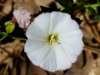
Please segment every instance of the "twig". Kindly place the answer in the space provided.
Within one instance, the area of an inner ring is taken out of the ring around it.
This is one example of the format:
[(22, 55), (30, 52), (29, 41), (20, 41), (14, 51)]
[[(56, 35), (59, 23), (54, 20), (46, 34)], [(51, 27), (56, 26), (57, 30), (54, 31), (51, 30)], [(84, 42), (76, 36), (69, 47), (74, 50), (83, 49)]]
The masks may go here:
[[(99, 34), (95, 28), (93, 27), (91, 27), (91, 25), (88, 20), (87, 20), (85, 15), (83, 13), (83, 15), (85, 19), (84, 19), (93, 31), (95, 31), (95, 33), (97, 34), (94, 35), (93, 33), (92, 35), (99, 44), (100, 42), (100, 38), (98, 37), (97, 37), (98, 35), (99, 36)], [(97, 35), (97, 36), (95, 36), (95, 35)]]
[(6, 75), (8, 69), (10, 64), (10, 62), (8, 63), (7, 64), (3, 73), (5, 75)]
[(84, 48), (84, 50), (88, 51), (86, 50), (88, 50), (94, 53), (99, 54), (100, 54), (100, 49), (98, 48), (96, 48), (88, 46), (85, 45)]
[(93, 30), (95, 35), (99, 38), (100, 38), (99, 32), (97, 30), (95, 25), (93, 25), (91, 26)]

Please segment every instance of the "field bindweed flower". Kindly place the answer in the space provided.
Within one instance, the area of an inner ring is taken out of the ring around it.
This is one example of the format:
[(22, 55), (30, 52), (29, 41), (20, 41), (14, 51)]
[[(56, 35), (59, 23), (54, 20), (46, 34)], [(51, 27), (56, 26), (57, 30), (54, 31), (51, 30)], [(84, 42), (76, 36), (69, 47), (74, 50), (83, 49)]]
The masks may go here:
[(56, 12), (53, 12), (49, 13), (44, 13), (35, 18), (34, 20), (29, 26), (26, 32), (26, 35), (28, 39), (26, 42), (25, 47), (25, 51), (28, 57), (32, 62), (34, 64), (37, 66), (39, 66), (44, 69), (48, 71), (54, 72), (58, 70), (64, 70), (70, 68), (73, 62), (74, 63), (77, 59), (77, 58), (82, 51), (84, 45), (83, 44), (82, 38), (83, 36), (82, 31), (80, 30), (78, 25), (76, 21), (71, 19), (71, 17), (70, 15), (66, 13)]
[(17, 23), (18, 23), (20, 28), (24, 28), (28, 26), (30, 22), (31, 17), (30, 14), (32, 13), (30, 13), (22, 7), (21, 6), (18, 10), (14, 10), (13, 13), (14, 16), (17, 21)]

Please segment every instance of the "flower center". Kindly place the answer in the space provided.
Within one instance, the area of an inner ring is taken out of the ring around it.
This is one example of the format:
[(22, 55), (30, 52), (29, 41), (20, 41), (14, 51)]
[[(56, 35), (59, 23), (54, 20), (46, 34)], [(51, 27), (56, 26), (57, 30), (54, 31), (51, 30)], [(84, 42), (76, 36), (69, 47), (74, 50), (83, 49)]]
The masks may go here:
[(47, 42), (50, 44), (57, 44), (58, 42), (58, 35), (56, 34), (50, 34), (47, 38)]

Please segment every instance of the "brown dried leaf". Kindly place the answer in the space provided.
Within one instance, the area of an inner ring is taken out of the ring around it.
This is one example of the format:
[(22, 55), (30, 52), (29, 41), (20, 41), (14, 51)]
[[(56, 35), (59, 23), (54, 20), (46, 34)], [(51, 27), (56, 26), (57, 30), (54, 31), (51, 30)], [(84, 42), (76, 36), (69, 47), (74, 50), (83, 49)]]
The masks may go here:
[[(18, 56), (22, 51), (24, 46), (24, 43), (20, 42), (19, 40), (15, 40), (15, 41), (4, 44), (1, 44), (0, 47), (0, 58), (1, 56), (0, 63), (6, 63), (7, 63), (12, 60), (13, 57), (9, 57), (10, 55), (14, 55)], [(2, 61), (3, 61), (4, 62), (2, 62)]]
[(39, 10), (40, 12), (40, 7), (37, 5), (36, 4), (34, 1), (35, 0), (14, 0), (14, 4), (15, 2), (14, 7), (16, 9), (20, 8), (18, 7), (23, 7), (29, 11), (29, 12), (33, 14), (38, 12)]
[(11, 71), (11, 75), (17, 75), (17, 70), (15, 66)]
[(6, 14), (9, 14), (11, 12), (12, 8), (12, 0), (6, 0), (6, 2), (3, 7), (2, 12)]
[(20, 68), (20, 75), (26, 75), (27, 73), (27, 61), (25, 60), (19, 64)]
[(28, 71), (28, 75), (47, 75), (45, 71), (39, 67), (38, 67), (34, 65), (30, 62), (29, 65)]

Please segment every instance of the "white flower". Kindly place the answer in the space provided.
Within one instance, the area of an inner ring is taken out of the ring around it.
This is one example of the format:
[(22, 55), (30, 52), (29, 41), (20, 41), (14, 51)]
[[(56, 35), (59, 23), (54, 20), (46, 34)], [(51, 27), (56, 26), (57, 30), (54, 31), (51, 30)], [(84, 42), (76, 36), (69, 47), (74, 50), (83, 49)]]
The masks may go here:
[(70, 68), (73, 62), (74, 63), (77, 59), (78, 55), (82, 52), (83, 47), (83, 43), (82, 39), (83, 35), (81, 30), (80, 30), (78, 25), (76, 21), (71, 19), (71, 16), (69, 14), (58, 12), (53, 12), (49, 13), (46, 13), (42, 14), (35, 18), (33, 22), (31, 23), (26, 32), (26, 35), (28, 39), (25, 45), (25, 51), (28, 57), (32, 62), (34, 64), (41, 67), (42, 68), (49, 71), (54, 72), (58, 70), (64, 70)]
[(30, 22), (31, 17), (30, 14), (32, 13), (30, 13), (22, 7), (21, 6), (18, 10), (14, 10), (13, 13), (14, 16), (18, 23), (20, 28), (24, 28), (27, 27)]

